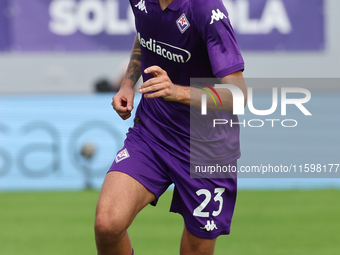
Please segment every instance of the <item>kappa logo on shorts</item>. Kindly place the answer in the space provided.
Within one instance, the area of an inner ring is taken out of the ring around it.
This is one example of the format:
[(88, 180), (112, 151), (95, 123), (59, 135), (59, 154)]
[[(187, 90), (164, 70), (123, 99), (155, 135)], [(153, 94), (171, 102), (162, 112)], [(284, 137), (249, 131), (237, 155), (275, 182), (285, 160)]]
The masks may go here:
[(120, 151), (117, 155), (115, 159), (116, 164), (117, 163), (125, 159), (130, 157), (130, 156), (126, 148), (124, 150)]
[(186, 17), (184, 13), (183, 13), (176, 22), (179, 29), (182, 34), (190, 27), (190, 24)]
[(213, 220), (211, 222), (208, 220), (206, 225), (203, 227), (201, 227), (201, 229), (205, 229), (207, 231), (211, 231), (215, 229), (217, 229), (217, 227)]

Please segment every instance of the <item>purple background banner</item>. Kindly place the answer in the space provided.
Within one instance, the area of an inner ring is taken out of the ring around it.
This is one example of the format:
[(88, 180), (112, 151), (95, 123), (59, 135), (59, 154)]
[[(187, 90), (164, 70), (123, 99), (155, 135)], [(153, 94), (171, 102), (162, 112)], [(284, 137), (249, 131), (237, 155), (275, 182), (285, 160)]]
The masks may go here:
[[(233, 2), (233, 11), (239, 15), (234, 27), (236, 31), (238, 40), (240, 45), (243, 50), (323, 50), (325, 47), (325, 37), (324, 0), (257, 0), (241, 1), (236, 0), (232, 1), (225, 1), (228, 8), (228, 2)], [(249, 12), (245, 5), (241, 3), (248, 3), (249, 7)]]
[(0, 0), (0, 51), (8, 50), (10, 43), (9, 24), (8, 13), (9, 15), (9, 0)]
[(17, 13), (12, 19), (13, 27), (13, 49), (23, 51), (89, 51), (112, 50), (131, 50), (134, 37), (133, 20), (129, 22), (127, 14), (130, 9), (128, 0), (104, 0), (100, 1), (68, 0), (12, 0)]
[[(0, 50), (5, 50), (9, 48), (13, 51), (93, 51), (130, 50), (135, 36), (133, 15), (128, 0), (10, 0), (11, 8), (7, 9), (7, 0), (0, 0)], [(227, 8), (240, 45), (242, 50), (261, 51), (285, 50), (298, 51), (320, 51), (325, 49), (325, 35), (324, 0), (223, 0)], [(10, 14), (10, 20), (6, 19)]]

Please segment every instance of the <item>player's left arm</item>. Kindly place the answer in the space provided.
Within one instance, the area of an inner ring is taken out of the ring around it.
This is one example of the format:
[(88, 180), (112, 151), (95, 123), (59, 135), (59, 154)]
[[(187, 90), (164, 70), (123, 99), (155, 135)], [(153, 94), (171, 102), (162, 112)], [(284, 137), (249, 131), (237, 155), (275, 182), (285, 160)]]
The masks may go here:
[[(145, 73), (151, 73), (154, 77), (150, 79), (140, 86), (139, 92), (145, 96), (143, 97), (150, 99), (154, 98), (161, 97), (168, 101), (174, 101), (182, 103), (188, 105), (200, 107), (201, 103), (201, 96), (204, 92), (198, 88), (173, 84), (166, 71), (158, 66), (152, 66), (144, 70)], [(244, 80), (242, 71), (238, 71), (224, 77), (220, 79), (221, 84), (228, 84), (233, 85), (237, 87), (243, 92), (244, 98), (244, 104), (246, 104), (247, 98), (247, 92), (246, 85)], [(217, 109), (221, 109), (229, 111), (233, 109), (233, 97), (231, 92), (227, 89), (216, 89), (221, 98), (223, 107), (222, 109), (221, 106), (216, 107), (212, 99), (208, 98), (207, 107), (212, 110)]]

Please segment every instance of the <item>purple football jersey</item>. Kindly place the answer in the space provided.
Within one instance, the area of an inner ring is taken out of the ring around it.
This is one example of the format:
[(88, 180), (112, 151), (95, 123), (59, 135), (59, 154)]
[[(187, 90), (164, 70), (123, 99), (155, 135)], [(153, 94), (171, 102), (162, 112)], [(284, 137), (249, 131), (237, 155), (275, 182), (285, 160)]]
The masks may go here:
[[(166, 70), (173, 83), (185, 86), (190, 86), (190, 78), (210, 78), (215, 77), (220, 78), (240, 70), (244, 70), (244, 63), (236, 41), (234, 33), (229, 21), (228, 14), (221, 0), (173, 0), (167, 8), (162, 11), (158, 0), (130, 0), (135, 17), (137, 36), (140, 43), (142, 58), (142, 70), (153, 65), (157, 65)], [(230, 127), (226, 125), (216, 132), (209, 132), (205, 135), (194, 135), (190, 131), (190, 106), (175, 102), (169, 102), (161, 98), (147, 99), (143, 97), (137, 109), (136, 116), (141, 122), (137, 129), (140, 134), (146, 136), (163, 147), (175, 156), (187, 161), (191, 158), (198, 161), (202, 158), (199, 146), (190, 146), (190, 141), (197, 141), (200, 145), (214, 140), (213, 148), (209, 147), (213, 151), (203, 154), (220, 159), (232, 161), (240, 157), (239, 140), (239, 126)], [(232, 119), (234, 123), (239, 121), (231, 112), (224, 112), (224, 119)], [(143, 73), (144, 82), (154, 76)], [(206, 125), (202, 130), (211, 130), (211, 123)]]

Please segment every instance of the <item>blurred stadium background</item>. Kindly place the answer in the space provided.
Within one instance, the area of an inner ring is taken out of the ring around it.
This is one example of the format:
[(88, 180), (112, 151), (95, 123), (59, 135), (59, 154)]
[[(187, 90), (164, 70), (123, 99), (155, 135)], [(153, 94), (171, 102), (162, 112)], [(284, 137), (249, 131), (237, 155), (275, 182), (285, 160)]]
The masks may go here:
[[(111, 98), (127, 63), (135, 34), (132, 14), (127, 0), (0, 0), (0, 193), (0, 254), (95, 254), (92, 230), (94, 207), (103, 178), (117, 151), (122, 146), (125, 134), (132, 121), (122, 121), (111, 108)], [(313, 116), (304, 116), (298, 109), (288, 108), (288, 117), (281, 116), (279, 110), (269, 117), (273, 119), (296, 119), (300, 123), (294, 128), (266, 125), (260, 128), (244, 127), (241, 131), (242, 156), (238, 165), (270, 165), (340, 164), (339, 112), (340, 42), (339, 17), (340, 1), (334, 0), (225, 0), (246, 64), (245, 76), (254, 88), (254, 105), (260, 109), (268, 109), (271, 104), (271, 88), (275, 83), (285, 87), (302, 87), (311, 91), (312, 99), (305, 105)], [(243, 178), (239, 180), (240, 193), (235, 222), (235, 236), (220, 242), (217, 248), (218, 254), (230, 254), (223, 249), (231, 248), (231, 254), (335, 254), (340, 250), (336, 229), (339, 225), (339, 206), (340, 168), (337, 175), (318, 175), (306, 174), (297, 178)], [(156, 218), (162, 207), (166, 210), (169, 206), (165, 203), (156, 208), (148, 208), (138, 220), (132, 235), (151, 233), (138, 243), (141, 250), (137, 254), (174, 254), (174, 247), (179, 241), (181, 225), (174, 225), (173, 215), (166, 216), (162, 210), (159, 223)], [(154, 233), (161, 231), (149, 221), (155, 221), (169, 232), (157, 237), (163, 240), (161, 247), (144, 253), (148, 242), (154, 242)], [(243, 119), (255, 118), (248, 111)], [(295, 237), (289, 237), (290, 229), (295, 231)], [(164, 201), (170, 200), (170, 195), (166, 194)], [(140, 100), (137, 94), (135, 105)], [(49, 217), (57, 218), (54, 223)]]

